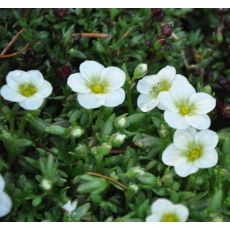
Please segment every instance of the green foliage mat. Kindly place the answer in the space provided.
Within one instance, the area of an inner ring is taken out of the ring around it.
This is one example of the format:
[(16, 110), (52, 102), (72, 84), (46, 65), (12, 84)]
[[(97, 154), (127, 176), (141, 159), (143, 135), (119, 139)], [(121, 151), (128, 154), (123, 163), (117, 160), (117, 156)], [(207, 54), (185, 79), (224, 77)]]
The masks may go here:
[[(0, 111), (0, 171), (6, 181), (6, 190), (14, 202), (11, 212), (1, 221), (143, 221), (150, 212), (150, 207), (153, 201), (160, 197), (168, 198), (175, 203), (182, 203), (190, 209), (189, 221), (230, 221), (230, 195), (229, 191), (230, 179), (230, 106), (230, 58), (230, 11), (213, 9), (113, 9), (109, 10), (95, 9), (36, 9), (6, 10), (0, 9), (0, 45), (1, 49), (23, 28), (25, 30), (10, 49), (7, 54), (19, 51), (29, 43), (25, 51), (12, 57), (0, 59), (0, 75), (1, 87), (5, 82), (6, 75), (10, 70), (20, 69), (24, 70), (39, 69), (44, 75), (45, 79), (51, 82), (54, 88), (53, 93), (40, 110), (32, 112), (19, 109), (18, 105), (1, 100)], [(198, 91), (202, 91), (214, 94), (218, 102), (216, 110), (211, 113), (212, 129), (218, 132), (220, 139), (218, 147), (219, 161), (215, 167), (202, 170), (184, 179), (176, 175), (173, 168), (163, 165), (161, 158), (162, 152), (172, 141), (173, 130), (167, 126), (160, 111), (156, 109), (147, 113), (140, 112), (136, 105), (137, 94), (134, 69), (140, 63), (148, 63), (148, 74), (154, 74), (167, 65), (171, 65), (188, 78)], [(86, 110), (79, 106), (74, 95), (66, 84), (68, 75), (79, 70), (79, 65), (86, 59), (95, 60), (106, 66), (118, 66), (126, 72), (128, 80), (125, 87), (128, 92), (128, 99), (120, 106), (113, 109), (103, 107), (95, 110)], [(118, 132), (125, 134), (126, 138), (122, 146), (110, 148), (111, 136)], [(78, 201), (77, 209), (70, 216), (61, 208), (69, 199)], [(111, 35), (107, 38), (91, 38), (79, 35), (79, 33), (105, 33)], [(84, 133), (79, 137), (74, 137), (72, 132), (75, 126), (80, 126)], [(120, 125), (125, 119), (126, 125)]]

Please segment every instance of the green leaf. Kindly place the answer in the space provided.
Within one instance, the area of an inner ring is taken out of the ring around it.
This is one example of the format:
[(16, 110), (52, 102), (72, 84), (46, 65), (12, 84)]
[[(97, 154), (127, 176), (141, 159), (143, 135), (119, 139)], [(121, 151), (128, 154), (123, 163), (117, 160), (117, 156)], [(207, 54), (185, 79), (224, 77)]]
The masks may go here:
[(212, 197), (211, 197), (208, 205), (208, 209), (210, 212), (214, 212), (220, 209), (222, 204), (223, 194), (222, 188), (221, 188), (217, 190), (216, 190)]
[(86, 203), (78, 207), (76, 211), (75, 211), (73, 215), (77, 220), (81, 220), (88, 212), (90, 208), (90, 203)]
[(102, 133), (104, 136), (108, 136), (112, 134), (113, 130), (113, 125), (115, 117), (115, 114), (112, 114), (106, 121), (103, 128)]

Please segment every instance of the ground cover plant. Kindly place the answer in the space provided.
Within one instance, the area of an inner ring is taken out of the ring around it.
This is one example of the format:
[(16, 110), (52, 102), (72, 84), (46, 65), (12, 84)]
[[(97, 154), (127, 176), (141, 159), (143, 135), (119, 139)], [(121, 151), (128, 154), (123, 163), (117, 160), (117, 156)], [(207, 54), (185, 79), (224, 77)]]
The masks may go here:
[(35, 9), (0, 9), (0, 95), (0, 221), (230, 221), (230, 195), (229, 191), (230, 177), (230, 64), (229, 60), (230, 48), (230, 11), (226, 9)]

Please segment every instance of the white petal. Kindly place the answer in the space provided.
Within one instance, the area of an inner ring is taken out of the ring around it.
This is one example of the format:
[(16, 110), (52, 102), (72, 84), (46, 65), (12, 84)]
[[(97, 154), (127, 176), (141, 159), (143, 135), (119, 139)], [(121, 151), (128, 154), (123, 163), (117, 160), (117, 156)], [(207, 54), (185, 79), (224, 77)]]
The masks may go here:
[(34, 94), (33, 96), (29, 97), (25, 97), (25, 99), (23, 101), (19, 102), (19, 105), (23, 108), (27, 110), (37, 110), (42, 104), (44, 100), (44, 98), (38, 93)]
[(202, 144), (206, 148), (215, 148), (217, 146), (219, 138), (216, 132), (215, 132), (211, 130), (204, 130), (199, 132), (198, 132), (195, 138), (195, 142), (198, 144)]
[(9, 196), (4, 192), (0, 192), (0, 218), (8, 214), (10, 211), (12, 207), (12, 202)]
[(4, 85), (1, 89), (1, 96), (6, 100), (15, 102), (19, 102), (25, 99), (25, 97), (17, 92), (14, 88), (10, 88), (8, 85)]
[(172, 66), (167, 66), (165, 67), (158, 72), (157, 75), (159, 76), (160, 80), (166, 80), (170, 82), (173, 80), (176, 74), (176, 69)]
[(76, 200), (72, 202), (71, 201), (70, 199), (66, 204), (64, 204), (62, 208), (70, 214), (76, 209), (77, 205), (77, 201)]
[(189, 211), (187, 207), (183, 205), (179, 204), (178, 204), (174, 206), (175, 210), (175, 212), (179, 218), (180, 220), (180, 222), (184, 222), (188, 219), (189, 213)]
[(163, 163), (170, 166), (174, 166), (178, 160), (179, 160), (181, 156), (181, 152), (174, 144), (170, 144), (164, 151), (162, 155), (162, 159)]
[(196, 173), (199, 169), (199, 168), (195, 166), (193, 162), (189, 162), (187, 159), (187, 158), (184, 157), (182, 158), (178, 161), (177, 162), (175, 166), (174, 167), (176, 174), (177, 174), (182, 177), (185, 177), (191, 174)]
[(196, 93), (195, 89), (194, 88), (191, 84), (184, 81), (179, 81), (175, 82), (171, 87), (170, 90), (169, 90), (172, 96), (175, 100), (185, 99), (189, 99), (192, 95)]
[(5, 187), (5, 183), (4, 179), (0, 174), (0, 192), (3, 191), (4, 187)]
[(159, 77), (156, 75), (150, 75), (152, 76), (147, 76), (142, 79), (138, 81), (137, 86), (137, 91), (143, 94), (150, 94), (151, 90), (152, 90), (153, 86), (159, 83)]
[(71, 203), (70, 199), (68, 202), (64, 204), (62, 208), (66, 211), (69, 212), (73, 211), (72, 210)]
[(214, 149), (206, 149), (203, 154), (200, 159), (196, 160), (194, 163), (197, 167), (202, 168), (208, 168), (212, 167), (216, 165), (218, 161), (218, 155), (216, 150)]
[(38, 89), (38, 93), (41, 94), (42, 97), (45, 98), (49, 96), (52, 92), (53, 89), (52, 86), (48, 81), (44, 80), (42, 86)]
[(37, 87), (37, 88), (41, 87), (44, 81), (44, 78), (41, 72), (37, 70), (31, 70), (26, 73), (29, 75), (29, 83), (30, 83)]
[(125, 72), (120, 69), (121, 68), (111, 66), (103, 70), (102, 74), (101, 75), (101, 81), (105, 81), (108, 82), (108, 88), (111, 89), (118, 89), (124, 85), (126, 77)]
[(164, 110), (170, 110), (168, 111), (178, 112), (178, 109), (177, 109), (175, 100), (174, 100), (169, 92), (168, 92), (162, 91), (164, 92), (160, 92), (158, 96), (159, 100), (159, 102), (161, 106)]
[(193, 142), (196, 136), (197, 132), (196, 130), (190, 127), (184, 130), (178, 130), (174, 133), (173, 140), (174, 143), (177, 148), (185, 150), (187, 149), (189, 143)]
[(71, 74), (68, 78), (67, 82), (68, 86), (72, 89), (72, 91), (76, 92), (85, 93), (89, 93), (90, 91), (89, 87), (87, 87), (87, 82), (82, 76), (80, 73), (74, 73), (76, 74)]
[(104, 94), (100, 94), (84, 93), (78, 93), (77, 97), (79, 104), (83, 107), (87, 109), (90, 109), (97, 108), (104, 105), (105, 101), (105, 96)]
[(24, 71), (18, 70), (13, 71), (9, 72), (7, 76), (6, 75), (6, 79), (7, 85), (11, 88), (18, 90), (18, 86), (21, 84), (25, 84), (29, 82), (29, 75)]
[(161, 216), (157, 214), (153, 214), (149, 216), (148, 215), (145, 221), (148, 222), (160, 222), (162, 217), (163, 216)]
[(216, 105), (216, 99), (209, 95), (205, 93), (197, 93), (191, 96), (190, 103), (194, 104), (196, 107), (196, 113), (200, 114), (204, 114), (208, 113), (214, 109)]
[(125, 93), (124, 89), (120, 88), (119, 89), (110, 91), (109, 93), (105, 94), (105, 101), (104, 105), (108, 107), (115, 107), (123, 103), (125, 99)]
[(185, 129), (189, 127), (188, 123), (185, 120), (183, 116), (178, 113), (169, 111), (166, 110), (164, 113), (164, 118), (168, 125), (173, 128), (178, 129)]
[(160, 101), (157, 106), (158, 109), (163, 110), (167, 110), (167, 109)]
[(185, 76), (178, 74), (175, 75), (177, 76), (173, 79), (172, 84), (173, 84), (179, 81), (190, 84), (188, 80)]
[(165, 213), (169, 212), (173, 212), (174, 210), (174, 204), (170, 201), (166, 199), (162, 198), (161, 198), (159, 199), (158, 199), (152, 204), (151, 209), (152, 214), (157, 214), (161, 216)]
[(96, 78), (100, 79), (101, 77), (102, 71), (105, 69), (104, 66), (99, 63), (95, 61), (84, 61), (80, 66), (79, 68), (80, 70), (81, 75), (88, 81), (92, 81), (91, 80)]
[(144, 94), (140, 94), (137, 100), (137, 105), (140, 110), (144, 112), (147, 112), (151, 110), (156, 107), (158, 103), (158, 99), (153, 97), (150, 95)]
[(208, 128), (210, 127), (211, 123), (211, 121), (208, 115), (204, 114), (200, 115), (199, 114), (195, 114), (193, 115), (186, 115), (185, 118), (186, 122), (193, 127), (199, 130), (209, 129)]

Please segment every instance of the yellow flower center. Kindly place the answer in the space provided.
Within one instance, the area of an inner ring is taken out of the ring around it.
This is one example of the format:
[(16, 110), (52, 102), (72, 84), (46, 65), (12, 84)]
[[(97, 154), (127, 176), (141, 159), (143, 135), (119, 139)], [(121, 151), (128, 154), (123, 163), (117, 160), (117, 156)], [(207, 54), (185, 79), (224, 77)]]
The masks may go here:
[(168, 91), (170, 89), (171, 85), (167, 80), (164, 80), (160, 82), (160, 92), (163, 91)]
[(90, 87), (92, 92), (96, 94), (98, 94), (105, 93), (106, 89), (104, 88), (106, 87), (100, 84), (96, 83), (96, 84), (91, 85), (91, 87)]
[(30, 97), (34, 95), (37, 91), (37, 89), (34, 85), (30, 84), (23, 84), (19, 86), (19, 91), (22, 95), (26, 97)]
[(192, 148), (187, 154), (187, 157), (189, 161), (194, 161), (200, 158), (202, 154), (202, 148), (200, 147), (194, 147), (196, 148)]
[(157, 97), (159, 93), (163, 91), (167, 91), (169, 90), (171, 86), (170, 82), (166, 80), (164, 80), (160, 81), (157, 85), (154, 85), (151, 91), (151, 94), (155, 97)]
[(173, 213), (165, 213), (161, 219), (161, 222), (179, 222), (179, 219), (177, 215)]
[(189, 114), (191, 112), (191, 108), (190, 107), (186, 105), (183, 105), (179, 107), (179, 110), (180, 114), (185, 115)]

